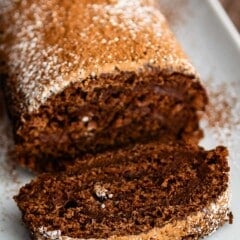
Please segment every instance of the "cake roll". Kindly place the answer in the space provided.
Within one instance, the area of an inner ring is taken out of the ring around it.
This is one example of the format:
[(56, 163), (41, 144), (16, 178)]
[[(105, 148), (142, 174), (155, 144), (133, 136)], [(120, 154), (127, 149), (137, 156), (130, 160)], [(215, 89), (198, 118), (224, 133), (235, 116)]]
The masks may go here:
[(81, 240), (85, 239), (118, 240), (147, 240), (151, 239), (162, 240), (197, 240), (213, 232), (232, 218), (229, 208), (229, 198), (228, 194), (229, 182), (229, 169), (227, 161), (227, 151), (223, 146), (209, 151), (193, 146), (177, 143), (164, 144), (158, 141), (157, 143), (137, 144), (133, 147), (107, 152), (93, 156), (84, 157), (86, 163), (98, 160), (105, 163), (101, 166), (86, 169), (82, 171), (81, 164), (67, 173), (66, 172), (54, 174), (50, 173), (41, 174), (30, 183), (22, 187), (15, 199), (22, 213), (22, 219), (34, 240)]
[(116, 148), (139, 142), (144, 142), (169, 136), (179, 139), (190, 137), (197, 139), (201, 135), (198, 124), (199, 120), (199, 112), (203, 111), (207, 101), (206, 92), (199, 79), (198, 75), (169, 28), (165, 18), (156, 6), (155, 1), (139, 0), (130, 1), (122, 0), (23, 0), (19, 1), (9, 0), (0, 1), (0, 11), (3, 19), (2, 23), (4, 32), (1, 48), (4, 53), (8, 77), (3, 85), (9, 113), (12, 122), (15, 142), (15, 154), (14, 158), (19, 164), (35, 171), (51, 171), (53, 165), (62, 159), (73, 159), (86, 153), (98, 153), (110, 148)]

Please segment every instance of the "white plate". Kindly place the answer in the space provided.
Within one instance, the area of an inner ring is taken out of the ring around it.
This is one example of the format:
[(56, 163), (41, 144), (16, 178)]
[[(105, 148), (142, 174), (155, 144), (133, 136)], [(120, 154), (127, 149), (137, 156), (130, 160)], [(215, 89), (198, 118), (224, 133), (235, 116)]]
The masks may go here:
[[(240, 139), (240, 56), (240, 37), (223, 10), (217, 0), (159, 0), (170, 19), (170, 24), (187, 53), (201, 75), (205, 85), (210, 93), (216, 91), (218, 85), (224, 85), (225, 88), (219, 101), (223, 101), (224, 97), (234, 98), (230, 95), (234, 94), (237, 99), (230, 109), (222, 110), (222, 116), (226, 116), (228, 122), (222, 125), (217, 123), (215, 127), (210, 127), (206, 120), (201, 123), (205, 130), (205, 137), (201, 143), (207, 148), (211, 148), (219, 144), (223, 144), (229, 147), (230, 155), (229, 160), (231, 168), (231, 209), (234, 215), (234, 223), (231, 225), (227, 224), (207, 239), (212, 240), (235, 240), (239, 239), (240, 233), (240, 153), (239, 149)], [(29, 173), (16, 170), (11, 171), (10, 167), (4, 163), (6, 156), (6, 150), (9, 140), (5, 117), (0, 118), (0, 159), (1, 163), (0, 172), (0, 239), (15, 240), (25, 240), (29, 239), (28, 234), (21, 222), (20, 218), (20, 214), (12, 198), (13, 195), (17, 193), (20, 186), (29, 181), (31, 177)], [(229, 101), (227, 105), (231, 105), (231, 101)], [(169, 15), (170, 11), (173, 14)]]

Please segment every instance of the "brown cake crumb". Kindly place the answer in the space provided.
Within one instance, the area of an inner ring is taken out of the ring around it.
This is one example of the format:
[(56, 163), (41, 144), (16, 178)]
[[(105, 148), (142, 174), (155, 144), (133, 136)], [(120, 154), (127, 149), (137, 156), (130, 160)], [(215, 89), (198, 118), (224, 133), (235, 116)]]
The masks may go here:
[(232, 212), (229, 212), (228, 217), (229, 215), (229, 224), (233, 224), (233, 217), (234, 219)]
[[(88, 155), (78, 161), (66, 172), (55, 174), (42, 174), (21, 189), (19, 195), (15, 199), (23, 215), (23, 221), (36, 238), (50, 233), (75, 238), (105, 238), (126, 236), (145, 236), (153, 237), (152, 231), (169, 240), (173, 235), (190, 239), (197, 239), (208, 234), (216, 229), (228, 220), (228, 199), (227, 195), (228, 187), (228, 175), (229, 169), (226, 157), (228, 151), (223, 147), (218, 147), (214, 150), (206, 151), (201, 148), (183, 143), (174, 143), (170, 141), (166, 144), (157, 142), (145, 144), (137, 144), (132, 147), (110, 151), (94, 156)], [(110, 192), (112, 196), (108, 197)]]

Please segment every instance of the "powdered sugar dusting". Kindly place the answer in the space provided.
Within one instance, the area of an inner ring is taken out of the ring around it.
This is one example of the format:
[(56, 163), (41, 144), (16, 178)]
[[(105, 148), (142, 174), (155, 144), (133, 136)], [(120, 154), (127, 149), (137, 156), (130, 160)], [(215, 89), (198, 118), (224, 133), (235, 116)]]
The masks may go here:
[(60, 230), (48, 231), (47, 232), (47, 228), (46, 228), (42, 226), (42, 227), (39, 228), (40, 235), (41, 233), (44, 239), (46, 238), (51, 240), (55, 240), (60, 239), (61, 235), (61, 231)]
[[(44, 8), (44, 5), (41, 9), (38, 4), (32, 3), (29, 7), (25, 8), (23, 7), (27, 5), (27, 1), (21, 1), (23, 6), (21, 11), (15, 11), (13, 17), (17, 24), (13, 25), (8, 29), (7, 34), (16, 34), (11, 48), (9, 52), (9, 60), (11, 61), (10, 70), (19, 74), (21, 81), (19, 81), (17, 91), (22, 92), (25, 99), (25, 105), (27, 105), (30, 112), (34, 110), (36, 106), (45, 101), (52, 93), (56, 93), (60, 88), (64, 88), (67, 83), (63, 81), (63, 77), (58, 73), (61, 72), (61, 67), (65, 66), (67, 62), (60, 63), (58, 56), (64, 50), (56, 45), (54, 46), (41, 47), (43, 43), (43, 38), (44, 26), (46, 23), (47, 13)], [(51, 79), (55, 79), (55, 81), (50, 81)], [(28, 17), (31, 16), (31, 19)]]
[(43, 0), (22, 0), (17, 2), (8, 0), (12, 7), (5, 8), (4, 23), (7, 30), (5, 43), (2, 47), (7, 56), (10, 79), (8, 82), (10, 86), (16, 86), (15, 96), (21, 99), (20, 111), (26, 111), (30, 113), (36, 110), (52, 96), (62, 91), (73, 82), (83, 82), (88, 85), (88, 79), (94, 72), (95, 76), (105, 72), (110, 72), (117, 68), (121, 70), (137, 70), (147, 64), (159, 66), (163, 69), (167, 69), (171, 72), (178, 71), (186, 71), (186, 73), (195, 74), (193, 67), (188, 61), (168, 28), (164, 17), (154, 5), (154, 1), (140, 0), (129, 1), (121, 0), (105, 1), (107, 0), (73, 2), (54, 0), (47, 1)]

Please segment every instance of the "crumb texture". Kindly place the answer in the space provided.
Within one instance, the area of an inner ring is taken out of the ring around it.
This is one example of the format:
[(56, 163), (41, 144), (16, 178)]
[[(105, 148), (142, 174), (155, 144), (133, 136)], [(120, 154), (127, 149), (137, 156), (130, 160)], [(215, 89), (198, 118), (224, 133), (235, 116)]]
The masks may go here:
[(192, 239), (196, 239), (213, 231), (225, 222), (228, 218), (228, 198), (226, 192), (228, 188), (228, 167), (226, 158), (227, 152), (223, 146), (214, 150), (208, 151), (191, 146), (172, 144), (148, 143), (150, 144), (138, 144), (134, 147), (101, 154), (97, 156), (98, 166), (94, 167), (90, 165), (91, 159), (95, 162), (95, 157), (90, 156), (86, 157), (86, 167), (83, 172), (77, 165), (72, 169), (68, 169), (69, 174), (43, 174), (21, 189), (19, 195), (15, 199), (23, 214), (23, 220), (31, 232), (45, 234), (52, 233), (79, 239), (98, 238), (103, 239), (123, 236), (144, 234), (155, 229), (167, 228), (177, 230), (174, 226), (183, 221), (178, 234), (183, 237), (193, 235)]

